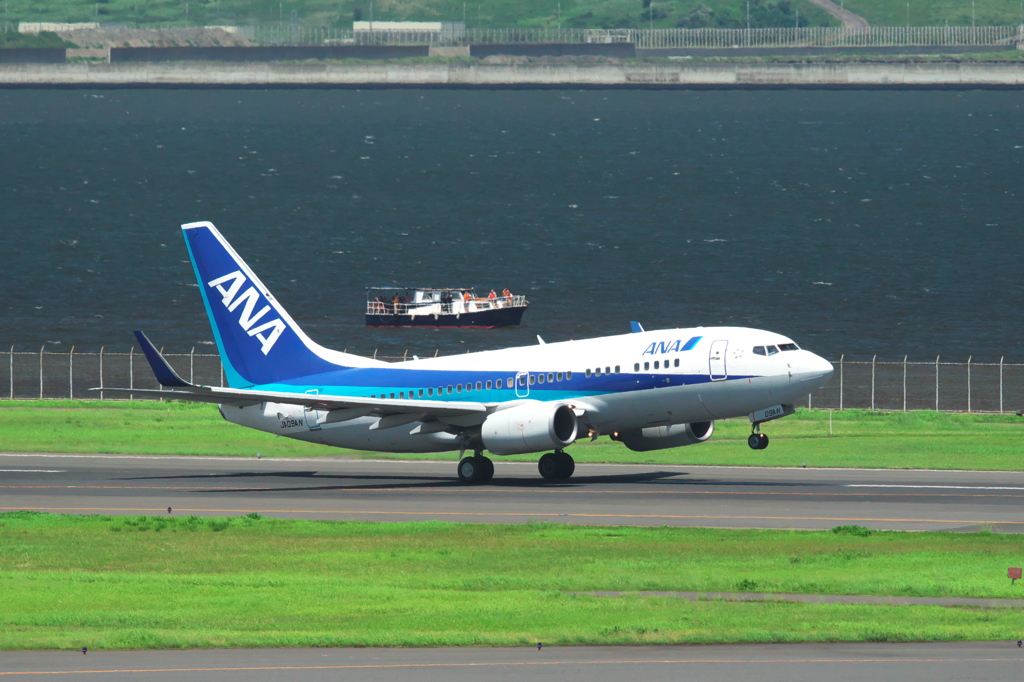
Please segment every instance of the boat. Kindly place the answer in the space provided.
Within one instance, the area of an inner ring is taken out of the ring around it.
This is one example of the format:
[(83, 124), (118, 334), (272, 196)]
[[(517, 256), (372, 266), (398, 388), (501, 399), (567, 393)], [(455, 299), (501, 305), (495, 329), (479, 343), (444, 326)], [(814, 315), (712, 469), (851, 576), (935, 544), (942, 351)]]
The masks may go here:
[(529, 303), (524, 295), (513, 295), (506, 289), (500, 295), (492, 291), (486, 296), (478, 296), (472, 287), (429, 288), (413, 287), (368, 287), (367, 294), (366, 325), (374, 327), (467, 327), (488, 328), (518, 326)]

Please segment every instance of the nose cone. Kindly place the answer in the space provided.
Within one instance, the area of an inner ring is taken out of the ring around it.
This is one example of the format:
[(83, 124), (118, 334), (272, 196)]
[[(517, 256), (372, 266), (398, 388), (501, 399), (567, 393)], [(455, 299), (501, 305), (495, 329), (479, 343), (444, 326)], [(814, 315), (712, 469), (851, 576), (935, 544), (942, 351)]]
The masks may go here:
[(807, 352), (807, 356), (803, 364), (802, 369), (807, 381), (814, 383), (816, 387), (823, 386), (832, 376), (834, 372), (834, 367), (829, 361), (813, 353)]

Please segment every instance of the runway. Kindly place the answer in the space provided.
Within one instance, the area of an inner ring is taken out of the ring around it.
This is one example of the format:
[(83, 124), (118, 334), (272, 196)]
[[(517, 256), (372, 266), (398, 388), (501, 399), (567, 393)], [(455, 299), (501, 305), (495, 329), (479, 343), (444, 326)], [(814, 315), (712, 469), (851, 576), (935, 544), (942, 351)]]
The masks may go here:
[(983, 472), (620, 465), (578, 464), (574, 478), (558, 484), (540, 479), (534, 463), (496, 461), (495, 480), (484, 486), (462, 486), (455, 478), (455, 462), (418, 462), (316, 459), (202, 458), (159, 456), (45, 455), (0, 454), (0, 511), (29, 510), (83, 514), (166, 514), (233, 515), (255, 512), (276, 517), (386, 521), (437, 520), (480, 523), (556, 522), (577, 524), (707, 526), (713, 527), (826, 529), (851, 523), (877, 529), (1024, 532), (1024, 472)]
[(0, 677), (22, 680), (155, 680), (166, 681), (216, 679), (226, 682), (239, 681), (300, 680), (312, 682), (343, 679), (389, 682), (450, 682), (454, 680), (550, 680), (590, 682), (617, 682), (626, 678), (653, 682), (718, 680), (772, 682), (828, 679), (832, 682), (871, 680), (897, 680), (901, 682), (1002, 681), (1019, 678), (1024, 655), (1012, 642), (991, 643), (730, 645), (712, 646), (522, 648), (512, 649), (476, 648), (454, 649), (313, 649), (122, 652), (93, 652), (84, 656), (77, 652), (5, 652), (0, 655)]

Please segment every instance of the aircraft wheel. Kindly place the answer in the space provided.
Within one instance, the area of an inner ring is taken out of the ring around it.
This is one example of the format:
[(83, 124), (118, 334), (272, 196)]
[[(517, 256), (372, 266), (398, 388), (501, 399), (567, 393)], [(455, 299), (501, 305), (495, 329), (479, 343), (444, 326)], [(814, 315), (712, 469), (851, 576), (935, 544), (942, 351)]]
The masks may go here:
[(461, 483), (470, 484), (478, 482), (484, 469), (477, 457), (465, 457), (459, 463), (457, 469), (459, 479)]
[(566, 453), (562, 452), (563, 453), (558, 453), (559, 457), (559, 469), (557, 478), (560, 480), (565, 480), (569, 478), (573, 475), (575, 468), (575, 463), (573, 458)]
[(760, 443), (758, 449), (762, 450), (767, 448), (769, 443), (769, 439), (767, 435), (763, 433), (759, 433), (758, 435)]
[(557, 480), (561, 469), (560, 464), (560, 459), (557, 454), (553, 453), (547, 453), (541, 457), (538, 463), (538, 470), (542, 477), (549, 480)]
[(478, 483), (484, 483), (488, 482), (493, 478), (494, 472), (494, 464), (490, 459), (482, 455), (474, 457), (479, 460), (479, 478), (475, 481)]
[(752, 433), (748, 438), (748, 446), (752, 449), (756, 450), (761, 449), (761, 445), (760, 434)]

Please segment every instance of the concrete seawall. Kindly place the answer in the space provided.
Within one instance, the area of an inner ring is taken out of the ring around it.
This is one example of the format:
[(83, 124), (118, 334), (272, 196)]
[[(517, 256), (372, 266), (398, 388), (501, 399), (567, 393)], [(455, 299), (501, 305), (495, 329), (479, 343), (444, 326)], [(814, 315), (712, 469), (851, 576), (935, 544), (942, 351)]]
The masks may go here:
[(854, 63), (826, 64), (678, 63), (501, 64), (305, 63), (183, 63), (69, 64), (0, 64), (0, 87), (347, 87), (537, 88), (550, 87), (645, 88), (919, 88), (955, 89), (1024, 87), (1024, 63)]

